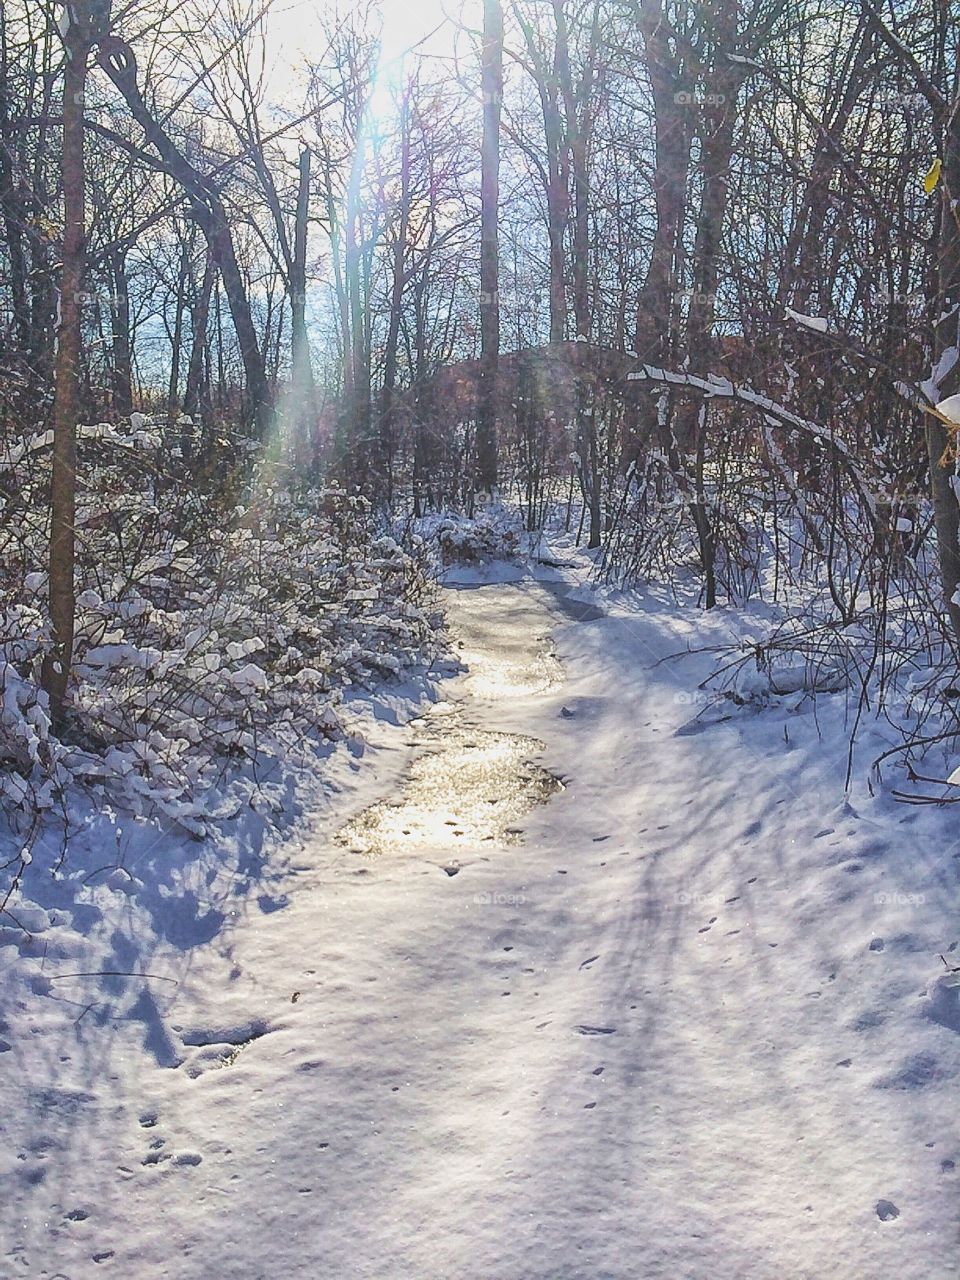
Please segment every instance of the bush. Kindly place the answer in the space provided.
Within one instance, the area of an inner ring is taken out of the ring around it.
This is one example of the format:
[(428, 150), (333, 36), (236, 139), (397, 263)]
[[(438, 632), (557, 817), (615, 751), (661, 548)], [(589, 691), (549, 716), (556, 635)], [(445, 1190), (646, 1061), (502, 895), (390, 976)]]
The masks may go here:
[(498, 560), (511, 560), (520, 552), (520, 534), (511, 519), (512, 513), (507, 513), (498, 507), (472, 518), (445, 513), (423, 518), (417, 524), (417, 532), (435, 551), (442, 566), (455, 565), (478, 565)]
[(78, 612), (74, 660), (63, 733), (54, 737), (39, 682), (40, 663), (51, 644), (46, 605), (46, 530), (21, 514), (45, 510), (49, 483), (49, 441), (44, 435), (8, 453), (0, 504), (0, 692), (0, 803), (24, 814), (53, 806), (71, 780), (135, 812), (163, 812), (200, 834), (205, 828), (202, 796), (229, 763), (255, 759), (264, 747), (284, 747), (312, 732), (330, 736), (339, 733), (337, 709), (344, 687), (401, 674), (434, 646), (438, 621), (424, 569), (392, 538), (377, 531), (367, 503), (334, 487), (293, 489), (253, 479), (245, 502), (228, 511), (187, 476), (163, 474), (159, 433), (140, 419), (128, 431), (107, 426), (82, 431), (78, 467)]

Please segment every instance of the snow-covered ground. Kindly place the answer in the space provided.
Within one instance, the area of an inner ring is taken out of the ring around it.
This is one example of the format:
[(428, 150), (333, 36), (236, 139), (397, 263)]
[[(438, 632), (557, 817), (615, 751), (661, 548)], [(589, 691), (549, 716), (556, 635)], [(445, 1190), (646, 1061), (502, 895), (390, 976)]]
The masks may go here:
[[(373, 1277), (377, 1280), (882, 1280), (944, 1280), (958, 1272), (960, 1005), (947, 965), (960, 964), (956, 841), (949, 814), (870, 795), (861, 769), (846, 799), (842, 698), (713, 711), (696, 688), (714, 662), (703, 649), (743, 633), (743, 618), (682, 612), (656, 595), (587, 594), (580, 569), (513, 569), (459, 574), (447, 597), (467, 672), (439, 684), (429, 730), (409, 726), (416, 690), (367, 699), (362, 733), (324, 761), (324, 778), (277, 784), (275, 803), (295, 811), (282, 833), (152, 854), (132, 894), (116, 879), (90, 895), (87, 921), (50, 910), (32, 945), (8, 936), (0, 954), (7, 994), (0, 1058), (1, 1275), (40, 1277)], [(468, 812), (484, 774), (461, 765), (474, 730), (477, 744), (530, 738), (530, 759), (563, 780), (565, 789), (517, 820), (505, 841), (485, 839)], [(370, 854), (336, 833), (375, 801), (397, 802), (404, 830), (421, 832)], [(444, 798), (434, 768), (407, 769), (429, 755), (453, 761)]]

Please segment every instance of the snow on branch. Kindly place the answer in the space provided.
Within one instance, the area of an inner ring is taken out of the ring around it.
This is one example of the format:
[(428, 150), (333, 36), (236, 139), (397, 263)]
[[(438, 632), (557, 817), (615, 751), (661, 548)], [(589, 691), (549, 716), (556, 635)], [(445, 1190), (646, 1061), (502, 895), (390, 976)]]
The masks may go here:
[(747, 387), (735, 385), (728, 379), (712, 375), (704, 377), (643, 364), (642, 368), (627, 375), (627, 380), (633, 382), (646, 381), (696, 391), (711, 399), (726, 399), (749, 405), (759, 411), (769, 425), (789, 427), (833, 451), (841, 460), (851, 476), (871, 515), (876, 513), (876, 500), (858, 463), (844, 443), (826, 428), (802, 417), (775, 401)]

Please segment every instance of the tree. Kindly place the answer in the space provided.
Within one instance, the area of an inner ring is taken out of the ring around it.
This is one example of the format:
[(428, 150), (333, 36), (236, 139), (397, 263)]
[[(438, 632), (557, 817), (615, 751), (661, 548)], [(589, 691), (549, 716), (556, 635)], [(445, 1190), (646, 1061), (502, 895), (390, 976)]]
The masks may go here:
[(191, 214), (201, 228), (222, 279), (245, 370), (250, 419), (261, 438), (266, 432), (271, 411), (263, 355), (254, 323), (247, 291), (237, 258), (228, 218), (216, 181), (205, 177), (187, 157), (148, 108), (138, 84), (136, 58), (130, 46), (115, 36), (99, 41), (98, 62), (120, 93), (149, 143), (158, 153), (166, 171), (178, 182), (190, 199)]
[(111, 6), (101, 0), (66, 0), (61, 27), (65, 55), (62, 119), (63, 240), (55, 376), (49, 558), (48, 567), (51, 646), (42, 663), (41, 683), (49, 699), (52, 720), (58, 727), (62, 722), (72, 657), (76, 608), (74, 578), (75, 567), (76, 447), (81, 351), (81, 314), (85, 261), (84, 101), (88, 57), (95, 43), (108, 33)]
[(497, 440), (497, 375), (500, 339), (499, 266), (499, 225), (500, 122), (503, 82), (503, 15), (500, 0), (485, 0), (481, 60), (481, 75), (483, 106), (483, 136), (481, 166), (481, 220), (480, 309), (481, 346), (477, 415), (477, 476), (479, 487), (489, 493), (495, 489), (498, 477)]
[[(960, 166), (960, 64), (950, 68), (946, 53), (947, 23), (940, 25), (936, 64), (940, 69), (941, 83), (926, 72), (918, 60), (884, 22), (871, 0), (861, 0), (862, 8), (877, 35), (911, 75), (914, 84), (932, 111), (938, 164), (931, 170), (940, 194), (940, 211), (935, 244), (935, 263), (928, 277), (931, 308), (937, 317), (934, 326), (934, 365), (930, 380), (932, 389), (942, 401), (960, 391)], [(960, 506), (955, 485), (957, 428), (944, 421), (944, 416), (929, 412), (924, 423), (944, 606), (950, 618), (955, 640), (960, 644)]]

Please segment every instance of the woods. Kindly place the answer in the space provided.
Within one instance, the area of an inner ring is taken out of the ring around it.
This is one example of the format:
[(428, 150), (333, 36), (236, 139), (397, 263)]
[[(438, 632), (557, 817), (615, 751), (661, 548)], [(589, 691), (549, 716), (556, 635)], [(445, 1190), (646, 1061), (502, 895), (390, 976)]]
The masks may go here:
[[(83, 720), (84, 612), (77, 599), (95, 578), (111, 629), (144, 562), (186, 543), (204, 560), (214, 528), (257, 531), (275, 489), (295, 503), (334, 486), (328, 510), (359, 502), (375, 535), (419, 537), (415, 523), (437, 515), (513, 519), (530, 536), (559, 523), (580, 535), (608, 582), (696, 583), (701, 607), (790, 604), (805, 660), (840, 664), (869, 704), (896, 685), (914, 715), (903, 743), (949, 738), (960, 619), (956, 446), (960, 262), (957, 31), (948, 5), (727, 0), (703, 7), (648, 0), (509, 0), (432, 13), (413, 27), (369, 4), (316, 12), (292, 75), (277, 74), (280, 16), (264, 5), (113, 6), (90, 1), (42, 7), (7, 1), (0, 16), (0, 155), (4, 596), (13, 625), (3, 661), (68, 745)], [(105, 718), (82, 729), (101, 750), (143, 730)], [(104, 440), (122, 441), (122, 460), (104, 454)], [(111, 548), (98, 568), (90, 558), (105, 537)]]
[(956, 816), (960, 785), (960, 7), (949, 0), (0, 0), (0, 1277), (377, 1277), (383, 1280), (956, 1280), (960, 1051)]

